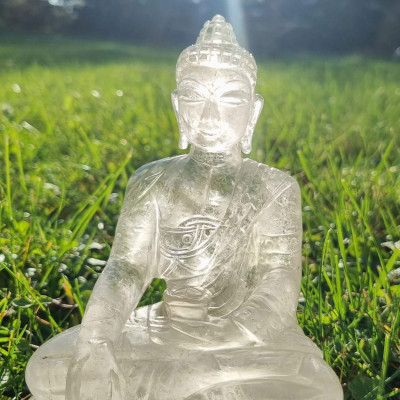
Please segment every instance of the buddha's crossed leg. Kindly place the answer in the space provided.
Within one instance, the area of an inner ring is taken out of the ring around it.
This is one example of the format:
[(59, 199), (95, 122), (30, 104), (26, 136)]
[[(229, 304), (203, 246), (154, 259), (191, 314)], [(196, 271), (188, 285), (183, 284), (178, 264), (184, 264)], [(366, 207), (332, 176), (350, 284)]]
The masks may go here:
[[(126, 328), (116, 356), (125, 377), (126, 386), (125, 391), (127, 399), (148, 400), (326, 400), (341, 398), (341, 389), (332, 371), (318, 356), (299, 352), (275, 350), (265, 347), (253, 347), (234, 349), (221, 349), (214, 351), (193, 351), (154, 344), (148, 340), (144, 326), (130, 324)], [(66, 377), (80, 328), (75, 327), (56, 337), (40, 348), (30, 362), (27, 369), (27, 380), (36, 400), (65, 400), (65, 389)]]

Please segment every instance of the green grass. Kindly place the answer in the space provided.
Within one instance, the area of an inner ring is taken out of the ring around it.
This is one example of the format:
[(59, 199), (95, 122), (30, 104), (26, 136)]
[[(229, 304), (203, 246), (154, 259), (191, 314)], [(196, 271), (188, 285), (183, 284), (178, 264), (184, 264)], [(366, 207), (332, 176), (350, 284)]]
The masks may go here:
[[(0, 399), (28, 398), (23, 373), (26, 363), (36, 347), (57, 333), (80, 322), (90, 292), (108, 256), (128, 177), (136, 168), (149, 161), (177, 154), (177, 127), (170, 103), (170, 93), (174, 88), (174, 67), (177, 54), (108, 43), (94, 43), (32, 37), (0, 39)], [(259, 83), (256, 90), (266, 98), (265, 107), (256, 130), (252, 158), (287, 171), (296, 177), (302, 189), (304, 232), (303, 262), (304, 266), (303, 292), (305, 300), (299, 303), (298, 318), (305, 331), (322, 349), (326, 360), (336, 371), (343, 385), (347, 400), (400, 399), (400, 229), (400, 65), (394, 62), (349, 57), (345, 58), (306, 58), (259, 62)], [(142, 305), (161, 299), (164, 283), (156, 280), (142, 299)]]

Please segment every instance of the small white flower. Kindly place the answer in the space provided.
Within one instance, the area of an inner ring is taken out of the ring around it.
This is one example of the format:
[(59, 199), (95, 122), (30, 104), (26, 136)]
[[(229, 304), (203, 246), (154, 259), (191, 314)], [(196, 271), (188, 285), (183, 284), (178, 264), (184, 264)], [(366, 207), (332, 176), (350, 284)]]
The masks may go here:
[(63, 263), (61, 263), (58, 268), (58, 272), (63, 272), (68, 269), (67, 265)]
[(58, 196), (61, 195), (61, 190), (57, 185), (47, 182), (43, 186), (45, 190), (46, 189), (53, 191), (54, 194)]
[(12, 86), (12, 90), (16, 93), (21, 93), (22, 90), (20, 86), (16, 83), (15, 82)]
[(394, 243), (392, 241), (389, 241), (381, 243), (381, 246), (384, 247), (391, 249), (389, 250), (394, 250), (395, 248)]
[(94, 241), (95, 242), (93, 242), (89, 245), (89, 249), (94, 250), (100, 250), (102, 249), (107, 245), (99, 243)]
[(397, 268), (397, 269), (390, 271), (387, 276), (388, 280), (394, 283), (400, 283), (400, 268)]
[(94, 258), (88, 258), (87, 260), (88, 264), (92, 265), (93, 266), (105, 266), (107, 262), (106, 261)]
[(2, 103), (1, 107), (3, 114), (7, 115), (5, 116), (10, 116), (14, 115), (14, 108), (8, 103)]

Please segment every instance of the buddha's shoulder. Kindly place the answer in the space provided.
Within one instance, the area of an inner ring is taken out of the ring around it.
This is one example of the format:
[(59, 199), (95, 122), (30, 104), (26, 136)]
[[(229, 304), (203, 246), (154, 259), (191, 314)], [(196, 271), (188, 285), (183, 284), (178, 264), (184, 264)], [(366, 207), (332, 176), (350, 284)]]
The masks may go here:
[(175, 164), (179, 162), (183, 157), (182, 155), (178, 156), (170, 157), (151, 162), (142, 166), (135, 171), (130, 178), (128, 185), (127, 192), (146, 191), (151, 187), (159, 180), (170, 167)]
[(144, 165), (137, 169), (133, 175), (136, 179), (148, 175), (155, 175), (164, 173), (171, 165), (176, 163), (183, 159), (185, 155), (180, 155), (178, 156), (170, 157), (154, 161)]
[(299, 186), (295, 178), (283, 171), (265, 164), (259, 163), (253, 160), (249, 159), (245, 159), (245, 168), (249, 170), (254, 177), (259, 179), (263, 181), (267, 187), (276, 186), (278, 185), (284, 188), (287, 187), (293, 187), (296, 191)]

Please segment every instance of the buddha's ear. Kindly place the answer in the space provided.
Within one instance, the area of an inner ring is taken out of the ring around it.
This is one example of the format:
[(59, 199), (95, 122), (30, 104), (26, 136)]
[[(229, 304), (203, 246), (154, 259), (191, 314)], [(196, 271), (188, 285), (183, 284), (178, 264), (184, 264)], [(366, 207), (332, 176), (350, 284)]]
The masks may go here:
[(263, 108), (264, 102), (264, 98), (260, 95), (255, 93), (254, 98), (254, 104), (250, 121), (250, 127), (251, 125), (254, 133), (254, 131), (255, 127), (261, 112)]
[(252, 139), (256, 124), (263, 107), (264, 101), (263, 97), (258, 94), (254, 94), (253, 108), (251, 111), (248, 126), (246, 132), (241, 141), (242, 152), (245, 154), (249, 154), (251, 151), (251, 147)]
[(179, 112), (178, 94), (178, 90), (176, 88), (171, 94), (171, 99), (173, 107), (176, 117), (178, 125), (180, 135), (178, 147), (183, 150), (187, 149), (189, 143), (187, 137), (184, 132), (182, 121)]
[(178, 120), (178, 109), (179, 111), (178, 102), (178, 91), (176, 88), (173, 92), (172, 90), (171, 97), (172, 105), (176, 116)]

